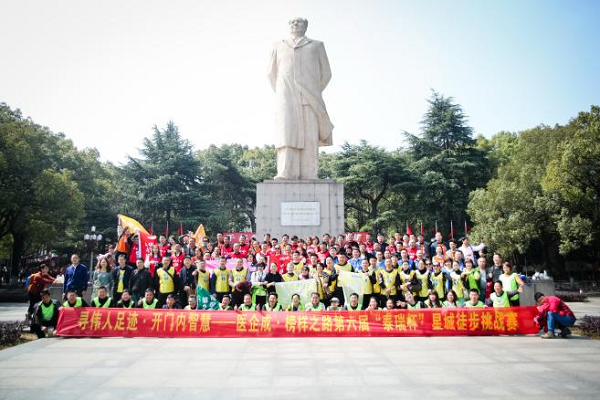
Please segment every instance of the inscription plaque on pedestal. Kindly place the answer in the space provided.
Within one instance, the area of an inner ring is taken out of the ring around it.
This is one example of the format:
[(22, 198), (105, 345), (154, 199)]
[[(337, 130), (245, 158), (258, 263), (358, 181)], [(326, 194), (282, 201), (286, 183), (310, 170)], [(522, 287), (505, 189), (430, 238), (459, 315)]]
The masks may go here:
[(281, 202), (281, 226), (320, 226), (320, 202)]

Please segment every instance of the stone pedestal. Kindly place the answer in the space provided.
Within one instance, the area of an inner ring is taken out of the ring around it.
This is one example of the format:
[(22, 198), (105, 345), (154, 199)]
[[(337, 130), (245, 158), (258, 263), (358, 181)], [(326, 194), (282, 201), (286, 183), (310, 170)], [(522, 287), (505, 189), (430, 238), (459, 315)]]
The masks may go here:
[(301, 180), (297, 181), (271, 180), (257, 184), (257, 203), (256, 216), (257, 238), (261, 239), (267, 233), (280, 239), (283, 234), (303, 238), (315, 235), (319, 237), (326, 233), (333, 235), (344, 233), (344, 185), (331, 180)]

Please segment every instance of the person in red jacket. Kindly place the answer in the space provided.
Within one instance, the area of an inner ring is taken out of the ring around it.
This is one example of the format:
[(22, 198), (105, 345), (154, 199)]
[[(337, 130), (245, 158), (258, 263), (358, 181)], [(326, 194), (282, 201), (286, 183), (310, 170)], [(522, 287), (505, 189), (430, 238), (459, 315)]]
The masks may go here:
[(576, 318), (571, 309), (559, 298), (555, 296), (546, 296), (540, 292), (536, 292), (534, 297), (538, 305), (538, 315), (536, 318), (538, 325), (543, 328), (546, 333), (540, 337), (544, 339), (550, 339), (555, 338), (555, 330), (556, 328), (560, 329), (560, 336), (566, 338), (571, 332), (569, 327), (574, 325)]
[(34, 306), (42, 300), (41, 292), (45, 289), (46, 286), (54, 282), (55, 278), (49, 275), (49, 267), (45, 264), (41, 264), (39, 272), (31, 275), (29, 279), (29, 285), (27, 289), (28, 293), (29, 303), (28, 316), (32, 315)]

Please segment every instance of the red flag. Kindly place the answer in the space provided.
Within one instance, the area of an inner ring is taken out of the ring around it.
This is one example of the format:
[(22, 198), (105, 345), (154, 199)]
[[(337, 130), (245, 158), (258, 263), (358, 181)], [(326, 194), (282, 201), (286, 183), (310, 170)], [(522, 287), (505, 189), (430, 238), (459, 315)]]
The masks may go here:
[(421, 235), (424, 235), (424, 227), (421, 221), (421, 230), (420, 228)]
[(148, 233), (152, 236), (153, 234), (153, 222), (152, 222)]
[(412, 229), (411, 229), (409, 224), (407, 220), (406, 227), (406, 233), (407, 235), (411, 235), (413, 234)]
[(464, 232), (466, 237), (467, 235), (471, 230), (471, 228), (468, 224), (466, 220), (465, 219), (464, 226)]
[(450, 226), (450, 232), (449, 236), (452, 240), (454, 237), (453, 222), (451, 219)]
[(153, 245), (157, 244), (157, 240), (156, 236), (147, 234), (143, 232), (139, 232), (138, 237), (138, 242), (137, 257), (145, 260), (147, 255), (151, 253)]
[(178, 233), (180, 236), (183, 235), (184, 231), (183, 233), (183, 227), (182, 222), (180, 222), (178, 230)]

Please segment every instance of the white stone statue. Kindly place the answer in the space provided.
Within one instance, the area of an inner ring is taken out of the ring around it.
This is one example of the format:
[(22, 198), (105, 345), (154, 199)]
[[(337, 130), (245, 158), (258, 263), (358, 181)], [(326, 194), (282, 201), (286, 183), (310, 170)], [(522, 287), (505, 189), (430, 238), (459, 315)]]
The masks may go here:
[(276, 122), (277, 174), (275, 179), (294, 180), (317, 179), (318, 171), (318, 146), (332, 146), (332, 134), (333, 126), (329, 118), (322, 96), (322, 92), (331, 79), (331, 71), (323, 42), (310, 39), (305, 36), (308, 24), (305, 18), (295, 18), (289, 21), (291, 38), (280, 41), (273, 46), (268, 77), (276, 96)]

